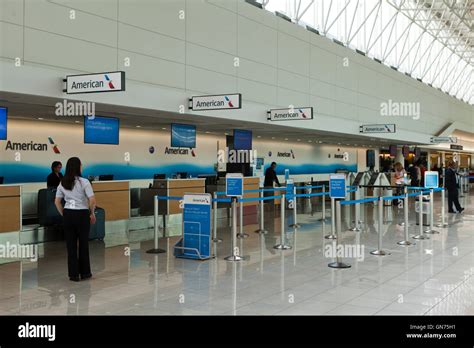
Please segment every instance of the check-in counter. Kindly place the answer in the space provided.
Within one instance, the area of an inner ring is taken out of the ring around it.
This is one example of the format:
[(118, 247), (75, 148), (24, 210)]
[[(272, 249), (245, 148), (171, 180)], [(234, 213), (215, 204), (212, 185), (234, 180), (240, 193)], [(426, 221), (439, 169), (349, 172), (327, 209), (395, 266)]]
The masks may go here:
[[(260, 180), (259, 177), (244, 177), (244, 196), (243, 198), (258, 198), (259, 196), (259, 192), (245, 192), (245, 191), (250, 190), (258, 190), (259, 188), (259, 184)], [(253, 201), (249, 202), (244, 202), (243, 205), (245, 207), (250, 206), (254, 206), (259, 204), (259, 201)]]
[(22, 226), (22, 208), (21, 195), (22, 189), (21, 185), (0, 185), (0, 233), (5, 232), (9, 232), (20, 231)]
[[(155, 179), (151, 188), (145, 189), (141, 189), (140, 196), (140, 215), (142, 216), (153, 215), (154, 203), (154, 198), (156, 195), (161, 196), (170, 196), (181, 197), (186, 193), (205, 193), (206, 191), (204, 178), (201, 179), (198, 178), (194, 179)], [(179, 201), (175, 200), (160, 200), (158, 208), (160, 215), (169, 215), (182, 213), (182, 210), (179, 206)]]
[(105, 210), (106, 221), (111, 221), (129, 219), (130, 215), (130, 190), (128, 181), (99, 181), (95, 182), (92, 182), (92, 186), (97, 202), (97, 206)]

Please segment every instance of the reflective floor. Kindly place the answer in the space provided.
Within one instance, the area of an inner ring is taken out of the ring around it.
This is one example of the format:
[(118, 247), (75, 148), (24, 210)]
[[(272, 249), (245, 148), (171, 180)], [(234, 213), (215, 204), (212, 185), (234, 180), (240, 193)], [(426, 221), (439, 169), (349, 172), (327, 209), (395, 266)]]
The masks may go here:
[[(40, 256), (37, 262), (26, 260), (9, 262), (0, 265), (0, 315), (41, 315), (45, 314), (76, 315), (120, 314), (125, 315), (403, 315), (451, 315), (474, 314), (474, 207), (471, 196), (461, 198), (461, 204), (467, 209), (461, 214), (447, 214), (448, 228), (435, 228), (441, 233), (429, 235), (430, 239), (413, 241), (416, 245), (400, 246), (395, 243), (404, 239), (404, 228), (397, 224), (403, 220), (403, 210), (390, 206), (384, 207), (383, 240), (382, 249), (392, 254), (385, 256), (376, 256), (369, 253), (378, 248), (378, 209), (369, 203), (361, 207), (362, 232), (346, 231), (352, 225), (354, 208), (343, 208), (342, 232), (338, 242), (346, 248), (339, 249), (324, 236), (331, 233), (331, 221), (321, 222), (321, 206), (319, 200), (312, 203), (308, 200), (299, 205), (298, 221), (302, 226), (296, 230), (288, 227), (285, 234), (286, 242), (294, 248), (284, 251), (274, 250), (273, 245), (280, 243), (280, 213), (268, 205), (265, 211), (265, 227), (269, 232), (265, 237), (253, 232), (258, 228), (256, 215), (246, 216), (244, 230), (249, 234), (248, 238), (238, 240), (238, 245), (246, 260), (236, 263), (223, 260), (231, 252), (229, 221), (222, 221), (217, 235), (225, 241), (217, 244), (217, 258), (205, 261), (180, 259), (173, 257), (172, 248), (179, 237), (160, 238), (160, 246), (169, 252), (156, 256), (145, 252), (153, 247), (152, 230), (124, 231), (112, 225), (104, 242), (94, 241), (90, 243), (93, 279), (76, 283), (67, 279), (66, 250), (64, 242), (47, 242), (39, 245)], [(334, 261), (335, 252), (343, 250), (342, 260), (352, 267), (344, 269), (329, 268), (327, 264)], [(410, 235), (418, 234), (418, 227), (415, 223), (415, 210), (412, 202), (409, 209)], [(434, 217), (438, 223), (440, 202), (438, 197)], [(288, 210), (285, 225), (292, 223), (292, 213)]]

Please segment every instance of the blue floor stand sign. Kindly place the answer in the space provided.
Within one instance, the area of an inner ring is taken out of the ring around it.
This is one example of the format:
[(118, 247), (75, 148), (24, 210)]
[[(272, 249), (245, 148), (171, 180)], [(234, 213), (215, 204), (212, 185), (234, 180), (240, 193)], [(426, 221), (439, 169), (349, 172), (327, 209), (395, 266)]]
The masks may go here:
[(183, 237), (175, 244), (174, 253), (175, 257), (201, 260), (205, 260), (211, 258), (211, 206), (212, 198), (210, 194), (203, 194), (199, 193), (193, 194), (189, 193), (184, 195), (183, 200), (184, 205), (183, 212)]

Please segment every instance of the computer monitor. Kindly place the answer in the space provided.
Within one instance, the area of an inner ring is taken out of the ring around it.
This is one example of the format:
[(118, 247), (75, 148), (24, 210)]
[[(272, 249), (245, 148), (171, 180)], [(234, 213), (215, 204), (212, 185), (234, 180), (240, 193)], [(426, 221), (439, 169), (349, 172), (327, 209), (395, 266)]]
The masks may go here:
[(99, 181), (110, 181), (114, 180), (114, 175), (108, 174), (106, 175), (99, 175)]
[(3, 184), (4, 182), (4, 177), (2, 176), (0, 176), (0, 184)]
[(178, 172), (177, 175), (177, 177), (183, 179), (188, 177), (188, 173), (186, 172)]
[(166, 174), (158, 173), (159, 174), (154, 174), (153, 179), (166, 179)]

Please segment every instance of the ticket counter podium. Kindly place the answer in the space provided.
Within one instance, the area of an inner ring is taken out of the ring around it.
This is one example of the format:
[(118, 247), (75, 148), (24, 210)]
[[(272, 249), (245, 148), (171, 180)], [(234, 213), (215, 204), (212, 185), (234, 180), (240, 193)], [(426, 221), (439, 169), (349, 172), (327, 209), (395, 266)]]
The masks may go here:
[(20, 231), (22, 227), (22, 206), (21, 193), (22, 189), (21, 185), (0, 185), (0, 233), (5, 232), (13, 232)]

